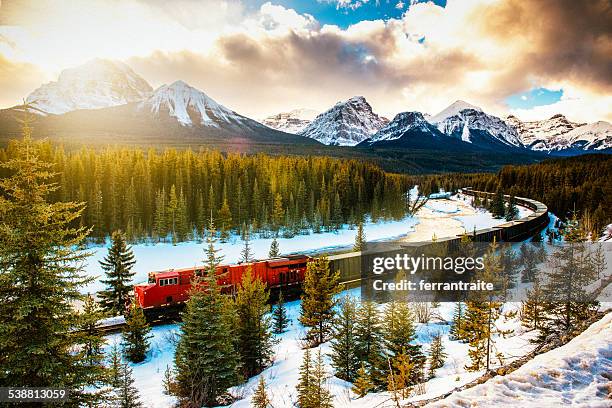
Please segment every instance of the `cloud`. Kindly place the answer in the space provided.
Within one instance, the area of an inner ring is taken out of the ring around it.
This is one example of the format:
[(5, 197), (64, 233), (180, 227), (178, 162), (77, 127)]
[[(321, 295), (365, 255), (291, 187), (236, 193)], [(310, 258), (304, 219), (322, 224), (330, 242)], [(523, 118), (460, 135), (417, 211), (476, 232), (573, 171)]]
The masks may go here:
[(0, 88), (3, 92), (0, 92), (0, 106), (4, 107), (13, 106), (19, 103), (25, 98), (24, 89), (32, 90), (40, 85), (41, 78), (45, 78), (45, 75), (34, 65), (26, 63), (12, 62), (0, 54)]
[[(78, 11), (73, 2), (57, 0), (45, 20), (22, 11), (18, 35), (0, 30), (14, 45), (0, 49), (11, 61), (43, 66), (47, 63), (82, 62), (97, 53), (125, 60), (155, 86), (181, 78), (202, 89), (220, 102), (241, 113), (256, 117), (301, 107), (323, 110), (340, 100), (359, 94), (366, 96), (378, 112), (391, 116), (400, 111), (417, 110), (434, 113), (457, 99), (464, 99), (502, 116), (508, 113), (505, 98), (537, 87), (570, 90), (566, 98), (551, 106), (518, 113), (523, 116), (548, 115), (547, 109), (558, 109), (573, 120), (612, 119), (609, 97), (612, 83), (610, 2), (599, 0), (583, 2), (543, 0), (449, 0), (444, 8), (429, 2), (412, 2), (400, 19), (363, 21), (344, 29), (334, 25), (322, 25), (312, 16), (269, 2), (254, 10), (247, 10), (237, 2), (179, 0), (169, 5), (161, 0), (112, 2), (94, 0), (89, 4), (98, 15), (78, 18), (72, 28), (64, 19)], [(77, 29), (82, 29), (81, 37), (68, 47), (62, 46)], [(35, 19), (40, 28), (23, 23), (26, 17)], [(358, 4), (351, 0), (340, 0), (337, 7)], [(19, 99), (30, 91), (23, 86)], [(32, 35), (38, 32), (47, 33), (44, 37)], [(104, 32), (96, 37), (96, 30)]]

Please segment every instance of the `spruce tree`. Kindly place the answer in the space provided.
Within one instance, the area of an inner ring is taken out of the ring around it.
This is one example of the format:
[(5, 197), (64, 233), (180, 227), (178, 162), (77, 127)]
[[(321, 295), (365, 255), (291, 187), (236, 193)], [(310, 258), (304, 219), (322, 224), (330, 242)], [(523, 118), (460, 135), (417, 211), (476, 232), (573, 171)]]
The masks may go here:
[(258, 386), (253, 395), (251, 399), (251, 406), (254, 408), (267, 408), (271, 407), (271, 400), (268, 395), (266, 391), (266, 385), (263, 376), (260, 376), (259, 379)]
[(585, 289), (594, 282), (597, 272), (593, 259), (593, 255), (585, 243), (586, 239), (586, 233), (583, 229), (574, 215), (573, 219), (569, 221), (564, 234), (566, 244), (554, 251), (551, 257), (551, 267), (548, 272), (543, 290), (545, 294), (544, 310), (547, 318), (541, 323), (539, 341), (545, 341), (552, 337), (557, 337), (572, 332), (583, 321), (589, 318), (596, 309), (598, 303), (592, 293)]
[(413, 378), (421, 376), (414, 371), (418, 369), (415, 360), (408, 355), (405, 350), (402, 350), (393, 357), (391, 361), (391, 365), (388, 376), (388, 391), (392, 392), (397, 398), (397, 400), (409, 397), (409, 387), (415, 384)]
[(253, 256), (253, 252), (251, 248), (250, 241), (250, 226), (244, 228), (242, 236), (243, 244), (244, 242), (243, 248), (241, 251), (241, 262), (248, 263), (254, 260)]
[(331, 272), (328, 259), (325, 256), (314, 259), (308, 263), (304, 282), (301, 307), (301, 314), (299, 318), (300, 322), (309, 329), (305, 337), (311, 346), (316, 346), (328, 340), (331, 334), (331, 328), (334, 315), (334, 306), (338, 303), (334, 296), (340, 291), (339, 282), (339, 272)]
[(109, 353), (108, 359), (107, 382), (113, 389), (119, 388), (121, 379), (121, 366), (123, 363), (121, 352), (117, 343), (114, 343)]
[(313, 386), (312, 382), (313, 372), (310, 348), (306, 349), (304, 353), (299, 371), (299, 379), (296, 387), (297, 393), (297, 406), (300, 408), (308, 408), (312, 407), (312, 390)]
[(506, 211), (504, 200), (504, 196), (502, 191), (499, 188), (496, 192), (494, 197), (490, 205), (490, 211), (495, 218), (505, 218), (505, 209)]
[(270, 257), (268, 258), (275, 258), (280, 257), (280, 250), (278, 242), (276, 237), (275, 236), (273, 240), (271, 243), (268, 256)]
[(359, 398), (363, 397), (369, 393), (375, 387), (368, 372), (365, 367), (363, 362), (357, 372), (357, 377), (352, 388), (352, 390)]
[(126, 323), (122, 333), (124, 354), (127, 360), (136, 363), (144, 361), (149, 348), (149, 341), (151, 337), (150, 333), (151, 329), (147, 322), (143, 310), (134, 297), (126, 315)]
[(104, 313), (91, 295), (87, 295), (84, 302), (82, 311), (79, 315), (78, 329), (77, 334), (81, 345), (79, 351), (82, 365), (90, 368), (89, 375), (91, 384), (89, 392), (83, 395), (84, 402), (93, 404), (99, 403), (107, 398), (107, 391), (106, 387), (108, 372), (104, 364), (105, 356), (103, 350), (104, 340), (98, 329), (98, 322), (105, 317)]
[(284, 303), (284, 299), (282, 291), (279, 294), (279, 298), (276, 306), (273, 312), (273, 332), (276, 334), (280, 334), (284, 332), (288, 325), (289, 321), (288, 321), (286, 308)]
[(465, 317), (464, 304), (461, 302), (456, 302), (452, 320), (451, 327), (449, 333), (449, 338), (452, 340), (465, 340), (464, 325)]
[(444, 351), (444, 346), (442, 342), (442, 337), (439, 333), (433, 336), (429, 353), (429, 378), (435, 377), (435, 371), (443, 366), (447, 355)]
[(334, 320), (333, 329), (333, 337), (331, 347), (332, 368), (334, 367), (336, 377), (351, 382), (356, 378), (359, 362), (356, 334), (356, 311), (357, 309), (355, 300), (349, 297), (345, 297), (341, 302), (338, 314)]
[(176, 188), (174, 184), (173, 184), (170, 191), (169, 198), (166, 211), (168, 217), (167, 224), (170, 228), (170, 231), (172, 235), (172, 243), (175, 244), (178, 242), (177, 227), (177, 223), (179, 204), (178, 198), (176, 192)]
[(226, 198), (223, 202), (222, 206), (218, 213), (218, 217), (220, 228), (220, 234), (221, 242), (226, 242), (229, 237), (229, 234), (232, 227), (232, 215)]
[(390, 355), (394, 357), (403, 352), (408, 354), (413, 365), (411, 372), (410, 384), (414, 384), (422, 381), (423, 368), (426, 359), (421, 350), (421, 346), (416, 344), (411, 344), (416, 337), (413, 315), (408, 305), (404, 302), (398, 302), (392, 301), (387, 304), (385, 308), (385, 316), (383, 320), (382, 331), (383, 339), (387, 350)]
[(505, 217), (506, 221), (511, 221), (517, 219), (518, 215), (519, 215), (519, 211), (516, 204), (516, 200), (514, 195), (511, 195), (507, 204)]
[(194, 280), (183, 318), (183, 323), (175, 354), (175, 375), (168, 387), (184, 406), (193, 407), (217, 405), (217, 398), (238, 381), (239, 358), (234, 348), (233, 333), (235, 318), (221, 292), (217, 282), (217, 268), (222, 260), (215, 248), (215, 230), (211, 219), (207, 238), (206, 265), (207, 272), (205, 278)]
[(364, 231), (363, 222), (359, 221), (357, 233), (355, 238), (355, 242), (353, 248), (354, 251), (364, 251), (366, 248), (367, 242), (366, 244), (366, 239)]
[(285, 211), (283, 205), (283, 200), (281, 195), (277, 193), (274, 199), (274, 204), (272, 214), (272, 219), (273, 227), (274, 231), (278, 231), (280, 228), (284, 219)]
[(376, 303), (370, 301), (366, 301), (361, 303), (357, 311), (356, 320), (356, 328), (355, 332), (356, 338), (356, 347), (359, 360), (365, 363), (371, 380), (376, 387), (380, 387), (386, 384), (386, 361), (383, 355), (383, 348), (382, 323), (378, 312)]
[(327, 375), (323, 361), (323, 357), (320, 349), (318, 349), (312, 372), (311, 385), (311, 403), (310, 407), (315, 408), (333, 408), (333, 398), (327, 386), (328, 375)]
[[(482, 293), (472, 292), (466, 304), (467, 307), (464, 328), (465, 337), (469, 342), (470, 347), (468, 353), (471, 360), (471, 365), (465, 367), (470, 371), (477, 371), (483, 368), (489, 369), (490, 365), (490, 359), (494, 346), (492, 335), (498, 331), (495, 326), (495, 322), (500, 315), (501, 303), (495, 301), (495, 296), (499, 295), (499, 288), (490, 293)], [(501, 261), (501, 257), (497, 251), (498, 247), (495, 240), (490, 245), (488, 250), (484, 257), (484, 268), (475, 275), (473, 279), (480, 279), (481, 281), (493, 283), (498, 288), (500, 283), (500, 276), (502, 268)]]
[(250, 265), (244, 274), (236, 295), (235, 302), (237, 317), (236, 335), (238, 352), (240, 357), (244, 377), (248, 378), (261, 372), (270, 362), (272, 355), (271, 321), (267, 313), (269, 309), (268, 302), (269, 294), (264, 283), (257, 277), (253, 277)]
[(135, 273), (132, 269), (136, 261), (131, 248), (126, 244), (125, 237), (121, 231), (115, 231), (112, 235), (112, 244), (108, 251), (108, 255), (99, 263), (106, 274), (106, 279), (100, 280), (108, 288), (99, 292), (100, 302), (105, 311), (106, 311), (114, 316), (126, 313), (126, 307), (129, 303), (129, 299), (132, 288), (131, 281)]
[(140, 408), (144, 405), (141, 403), (138, 391), (134, 385), (134, 379), (132, 374), (132, 370), (127, 363), (121, 363), (119, 371), (119, 384), (115, 391), (115, 400), (112, 406), (118, 408)]
[(526, 294), (526, 300), (523, 302), (521, 312), (521, 320), (524, 326), (530, 329), (539, 330), (545, 319), (545, 312), (546, 308), (545, 303), (545, 296), (539, 277), (536, 276), (533, 280), (533, 284)]
[[(76, 227), (84, 209), (84, 203), (50, 201), (60, 187), (52, 181), (57, 176), (51, 164), (41, 159), (41, 145), (32, 141), (31, 119), (27, 116), (22, 123), (22, 139), (12, 143), (12, 157), (0, 163), (0, 169), (7, 175), (0, 179), (0, 272), (0, 363), (0, 387), (59, 387), (71, 389), (71, 400), (76, 404), (86, 402), (86, 389), (96, 385), (98, 368), (85, 363), (85, 356), (79, 351), (81, 339), (75, 329), (82, 317), (72, 306), (86, 299), (79, 291), (88, 280), (82, 276), (82, 265), (88, 254), (79, 250), (89, 230), (84, 227)], [(27, 114), (29, 107), (23, 106)]]

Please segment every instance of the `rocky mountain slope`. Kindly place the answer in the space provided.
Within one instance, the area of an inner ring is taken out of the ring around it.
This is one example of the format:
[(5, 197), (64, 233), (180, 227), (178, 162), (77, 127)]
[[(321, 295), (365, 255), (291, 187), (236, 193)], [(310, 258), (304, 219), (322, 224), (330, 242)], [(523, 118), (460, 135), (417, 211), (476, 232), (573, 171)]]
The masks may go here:
[(304, 129), (299, 134), (305, 137), (314, 139), (327, 145), (354, 146), (370, 137), (387, 124), (389, 120), (374, 113), (371, 106), (363, 96), (356, 96), (344, 102), (339, 102), (330, 109), (319, 115)]
[(612, 149), (612, 126), (609, 122), (601, 121), (589, 124), (571, 122), (564, 115), (558, 114), (548, 119), (539, 121), (528, 121), (524, 122), (512, 115), (506, 118), (506, 122), (518, 132), (525, 146), (533, 150), (551, 153), (571, 153), (594, 150), (598, 151)]
[(296, 109), (289, 112), (285, 112), (270, 116), (262, 120), (261, 123), (271, 128), (288, 133), (296, 134), (300, 132), (310, 124), (319, 113), (319, 112), (309, 109)]
[(150, 95), (152, 88), (146, 81), (123, 62), (96, 59), (77, 67), (63, 70), (56, 81), (44, 84), (27, 96), (26, 101), (45, 113), (60, 114), (80, 109), (97, 109), (121, 105), (142, 100)]
[(511, 147), (522, 147), (523, 145), (517, 131), (503, 120), (495, 116), (487, 114), (480, 108), (474, 106), (462, 101), (457, 101), (436, 115), (429, 118), (429, 122), (435, 125), (439, 131), (446, 135), (469, 143), (482, 144), (500, 144)]

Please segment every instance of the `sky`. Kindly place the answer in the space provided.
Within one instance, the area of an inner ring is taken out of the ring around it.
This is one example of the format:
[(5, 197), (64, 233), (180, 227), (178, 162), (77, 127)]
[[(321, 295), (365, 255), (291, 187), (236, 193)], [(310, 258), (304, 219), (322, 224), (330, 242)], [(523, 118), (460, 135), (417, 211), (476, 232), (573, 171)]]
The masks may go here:
[(223, 105), (254, 119), (303, 107), (323, 111), (338, 102), (360, 94), (366, 97), (376, 112), (391, 118), (399, 112), (415, 110), (435, 114), (459, 98), (499, 116), (513, 114), (524, 120), (539, 120), (560, 113), (577, 122), (612, 121), (612, 7), (609, 0), (351, 0), (103, 0), (0, 0), (0, 108), (15, 105), (41, 84), (56, 80), (62, 69), (77, 66), (97, 57), (124, 61), (154, 87), (180, 79), (203, 91)]

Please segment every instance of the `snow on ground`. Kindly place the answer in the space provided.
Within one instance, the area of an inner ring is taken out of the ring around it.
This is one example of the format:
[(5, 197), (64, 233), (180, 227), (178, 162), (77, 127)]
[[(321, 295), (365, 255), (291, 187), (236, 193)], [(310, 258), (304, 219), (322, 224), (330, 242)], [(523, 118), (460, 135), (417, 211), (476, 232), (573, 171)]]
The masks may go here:
[[(292, 408), (297, 397), (295, 389), (304, 352), (301, 340), (304, 336), (305, 330), (298, 320), (300, 309), (300, 301), (286, 302), (288, 318), (292, 321), (286, 332), (276, 337), (279, 341), (274, 348), (275, 354), (273, 365), (260, 374), (265, 379), (269, 395), (275, 408)], [(404, 402), (435, 397), (473, 380), (484, 372), (466, 372), (465, 366), (469, 361), (467, 344), (449, 340), (448, 336), (449, 326), (447, 322), (451, 320), (455, 303), (441, 303), (438, 312), (441, 318), (426, 324), (416, 324), (417, 334), (416, 343), (423, 345), (423, 351), (427, 353), (433, 334), (442, 333), (445, 350), (448, 356), (443, 367), (437, 370), (436, 377), (425, 384), (425, 393), (405, 400)], [(164, 408), (172, 406), (174, 399), (163, 394), (163, 378), (166, 367), (172, 365), (176, 336), (179, 331), (178, 324), (153, 327), (153, 338), (151, 342), (151, 350), (144, 363), (132, 364), (136, 385), (146, 406), (153, 408)], [(387, 392), (371, 393), (363, 398), (357, 399), (351, 391), (352, 384), (332, 376), (333, 372), (330, 363), (330, 342), (312, 350), (313, 357), (320, 347), (330, 378), (327, 385), (334, 396), (334, 407), (344, 407), (369, 408), (376, 406), (381, 408), (395, 406)], [(519, 318), (515, 316), (511, 318), (501, 317), (497, 323), (505, 329), (514, 329), (515, 333), (506, 338), (497, 338), (495, 343), (497, 348), (507, 357), (506, 363), (531, 351), (533, 346), (528, 341), (534, 333), (521, 331)], [(250, 399), (258, 384), (259, 376), (255, 376), (245, 383), (232, 389), (232, 393), (241, 398), (231, 406), (235, 408), (245, 408), (250, 406)], [(359, 298), (361, 289), (357, 288), (340, 294)], [(109, 345), (116, 341), (120, 341), (120, 336), (116, 334), (108, 337)], [(515, 310), (518, 304), (506, 304), (504, 312)]]
[[(135, 273), (134, 282), (146, 281), (148, 272), (165, 270), (172, 268), (183, 268), (203, 264), (205, 244), (192, 241), (175, 244), (167, 243), (133, 245), (132, 249), (137, 261), (133, 269)], [(290, 238), (278, 238), (281, 253), (303, 252), (317, 250), (330, 250), (353, 245), (356, 232), (346, 227), (336, 232), (327, 232), (318, 234), (300, 235)], [(398, 221), (381, 221), (374, 223), (365, 223), (364, 230), (368, 241), (373, 241), (398, 237), (406, 234), (413, 230), (417, 220), (411, 216)], [(84, 275), (98, 277), (103, 273), (98, 262), (107, 255), (110, 242), (103, 246), (94, 247), (87, 250), (93, 254), (87, 260), (84, 266)], [(225, 243), (217, 242), (216, 246), (227, 263), (237, 262), (240, 258), (243, 244), (239, 236), (232, 236), (230, 240)], [(251, 242), (251, 248), (256, 259), (263, 259), (267, 258), (272, 238), (253, 238)], [(105, 288), (98, 278), (83, 288), (83, 292), (93, 293)]]
[(567, 344), (559, 348), (537, 356), (514, 372), (506, 376), (493, 378), (485, 383), (464, 391), (456, 393), (439, 402), (427, 406), (434, 407), (516, 407), (518, 403), (522, 407), (555, 407), (562, 406), (591, 407), (610, 407), (612, 360), (612, 313), (608, 313), (604, 318), (594, 324)]

